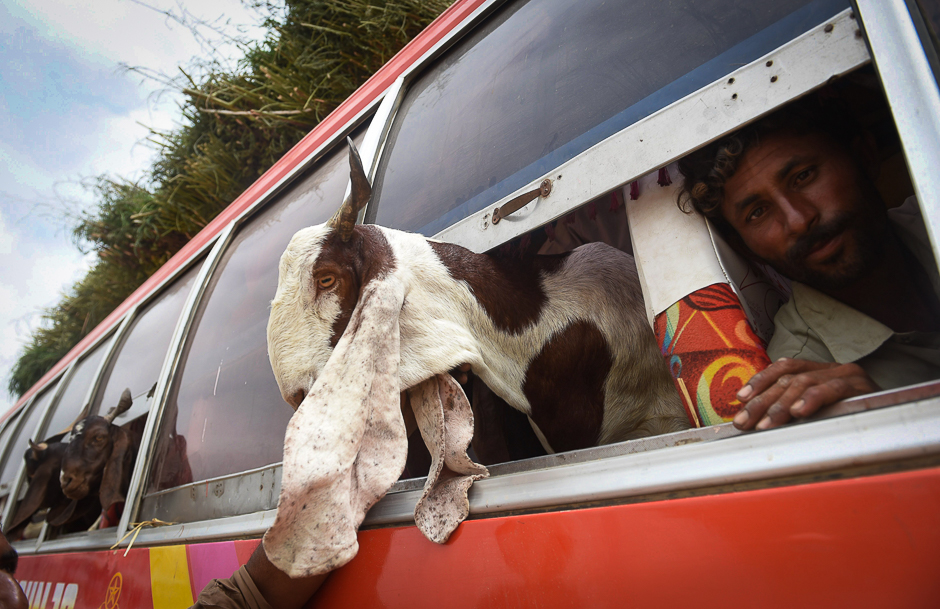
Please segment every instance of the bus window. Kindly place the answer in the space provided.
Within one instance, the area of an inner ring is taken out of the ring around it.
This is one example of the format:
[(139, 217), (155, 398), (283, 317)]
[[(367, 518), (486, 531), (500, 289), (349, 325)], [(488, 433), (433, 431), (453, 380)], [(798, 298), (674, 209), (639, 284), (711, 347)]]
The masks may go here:
[[(11, 415), (4, 425), (2, 431), (0, 431), (0, 456), (4, 453), (6, 447), (10, 441), (22, 415), (22, 409), (20, 411)], [(8, 489), (8, 485), (4, 487), (0, 487), (0, 495)]]
[(90, 413), (102, 415), (117, 404), (124, 389), (129, 388), (134, 401), (130, 409), (115, 420), (115, 424), (121, 425), (148, 412), (150, 400), (147, 395), (157, 382), (173, 333), (184, 304), (201, 266), (201, 261), (189, 269), (161, 294), (138, 313), (122, 337), (103, 375), (101, 384), (94, 399)]
[[(856, 363), (865, 371), (845, 383), (858, 389), (828, 401), (935, 380), (940, 374), (934, 327), (940, 314), (940, 280), (894, 123), (873, 70), (868, 66), (689, 155), (679, 163), (687, 183), (680, 200), (708, 217), (716, 253), (757, 334), (766, 341), (767, 361), (752, 371), (736, 373), (740, 384), (771, 362), (783, 358), (836, 365)], [(707, 340), (693, 334), (670, 344), (677, 362), (702, 360)], [(678, 303), (657, 318), (657, 333), (666, 334), (662, 316), (674, 318), (673, 326), (681, 325), (697, 311)], [(767, 279), (782, 286), (780, 302), (768, 303), (769, 290), (748, 299), (747, 286)], [(735, 407), (719, 413), (727, 421), (743, 406), (734, 399), (739, 384), (722, 401)], [(694, 388), (693, 367), (684, 367), (676, 378)], [(787, 208), (807, 213), (809, 224), (792, 223), (802, 215), (782, 216)], [(684, 340), (700, 343), (686, 351), (680, 343)], [(903, 320), (884, 312), (906, 310)], [(793, 229), (785, 241), (778, 226)], [(773, 182), (778, 198), (765, 196)], [(788, 421), (789, 415), (774, 417), (775, 425)], [(823, 259), (827, 242), (837, 248)], [(886, 308), (894, 294), (906, 296)], [(801, 201), (791, 208), (777, 201)], [(759, 147), (761, 157), (748, 155)], [(699, 403), (699, 413), (709, 416)]]
[(10, 442), (3, 467), (0, 471), (0, 492), (8, 492), (23, 462), (23, 457), (31, 439), (35, 441), (38, 428), (46, 409), (54, 396), (56, 383), (54, 382), (34, 399), (23, 422)]
[(542, 0), (538, 2), (509, 2), (424, 72), (411, 86), (393, 123), (375, 181), (376, 196), (366, 221), (430, 236), (511, 193), (624, 128), (772, 50), (849, 6), (844, 0), (738, 2), (733, 0), (683, 3)]
[(109, 351), (112, 337), (103, 341), (78, 363), (66, 382), (60, 398), (54, 407), (53, 412), (45, 427), (44, 439), (63, 432), (69, 429), (73, 423), (84, 415), (84, 402), (103, 358)]
[[(148, 488), (150, 493), (192, 482), (258, 468), (281, 460), (284, 432), (293, 411), (281, 397), (267, 357), (266, 332), (269, 304), (276, 290), (279, 258), (297, 229), (327, 221), (336, 210), (348, 182), (347, 147), (340, 146), (279, 196), (277, 202), (253, 217), (235, 236), (225, 251), (200, 302), (181, 359), (180, 370), (172, 384), (161, 426)], [(361, 142), (362, 130), (354, 139)]]

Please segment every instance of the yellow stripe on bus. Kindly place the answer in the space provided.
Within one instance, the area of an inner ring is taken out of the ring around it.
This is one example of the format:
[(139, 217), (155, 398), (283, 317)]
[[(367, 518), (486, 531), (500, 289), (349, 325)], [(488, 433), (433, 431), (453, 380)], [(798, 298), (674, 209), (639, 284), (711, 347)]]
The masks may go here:
[(186, 549), (185, 545), (164, 547), (153, 547), (149, 549), (152, 597), (154, 609), (185, 609), (191, 606), (194, 600), (192, 595)]

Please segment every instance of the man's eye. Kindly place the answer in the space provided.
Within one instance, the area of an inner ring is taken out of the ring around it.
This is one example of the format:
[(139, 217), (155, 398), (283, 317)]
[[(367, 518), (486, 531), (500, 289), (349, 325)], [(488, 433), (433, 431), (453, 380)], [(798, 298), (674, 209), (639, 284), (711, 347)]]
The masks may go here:
[(813, 168), (809, 167), (801, 171), (794, 176), (794, 184), (801, 184), (807, 181), (812, 177), (813, 173)]
[(765, 206), (757, 206), (750, 211), (746, 217), (746, 221), (749, 222), (756, 220), (763, 216), (766, 210)]
[(328, 288), (334, 285), (335, 281), (335, 277), (330, 275), (319, 278), (318, 283), (321, 288)]

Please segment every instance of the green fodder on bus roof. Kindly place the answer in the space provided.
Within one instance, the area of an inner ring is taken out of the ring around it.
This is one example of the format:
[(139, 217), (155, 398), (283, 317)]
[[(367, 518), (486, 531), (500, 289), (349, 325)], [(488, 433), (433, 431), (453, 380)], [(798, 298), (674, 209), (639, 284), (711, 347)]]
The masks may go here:
[(262, 42), (243, 44), (244, 56), (233, 70), (213, 62), (196, 62), (198, 77), (181, 68), (182, 77), (172, 82), (185, 95), (178, 128), (167, 132), (152, 131), (149, 140), (158, 149), (158, 157), (146, 180), (137, 182), (109, 176), (99, 177), (93, 186), (99, 205), (79, 218), (73, 234), (80, 249), (95, 252), (97, 259), (89, 273), (71, 288), (58, 304), (45, 311), (42, 324), (31, 336), (12, 371), (7, 387), (12, 395), (21, 395), (143, 282), (276, 161), (352, 93), (451, 3), (438, 0), (289, 0), (285, 6), (260, 0), (251, 4), (265, 15), (266, 36)]

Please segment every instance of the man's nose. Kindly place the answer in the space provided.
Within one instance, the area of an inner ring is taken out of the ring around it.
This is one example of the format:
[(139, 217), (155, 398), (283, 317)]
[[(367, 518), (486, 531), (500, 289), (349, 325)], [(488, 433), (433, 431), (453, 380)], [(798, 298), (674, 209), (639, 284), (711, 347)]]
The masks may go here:
[(785, 219), (787, 227), (791, 233), (798, 234), (802, 234), (812, 227), (818, 222), (819, 216), (816, 206), (798, 197), (786, 196), (782, 195), (778, 197), (777, 204)]

